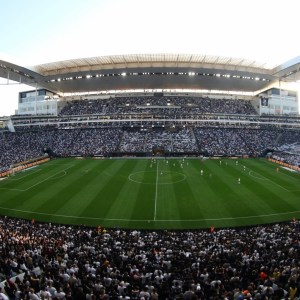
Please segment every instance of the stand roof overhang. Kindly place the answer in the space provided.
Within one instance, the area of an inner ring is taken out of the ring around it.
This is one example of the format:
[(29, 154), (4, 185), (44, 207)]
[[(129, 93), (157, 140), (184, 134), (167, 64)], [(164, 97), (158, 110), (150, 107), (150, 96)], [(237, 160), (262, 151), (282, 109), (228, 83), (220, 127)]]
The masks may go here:
[(20, 66), (0, 60), (0, 77), (40, 88), (45, 88), (57, 93), (71, 93), (95, 91), (141, 89), (195, 89), (254, 92), (267, 88), (273, 81), (296, 81), (300, 79), (300, 56), (278, 66), (246, 59), (192, 54), (133, 54), (131, 55), (123, 55), (105, 56), (68, 60), (27, 67)]

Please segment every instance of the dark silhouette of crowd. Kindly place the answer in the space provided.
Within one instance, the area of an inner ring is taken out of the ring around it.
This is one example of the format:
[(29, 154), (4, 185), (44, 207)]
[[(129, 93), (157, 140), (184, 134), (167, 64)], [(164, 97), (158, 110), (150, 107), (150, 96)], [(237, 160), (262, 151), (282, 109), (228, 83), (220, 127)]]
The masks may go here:
[(0, 217), (0, 238), (1, 242), (0, 273), (3, 288), (1, 293), (6, 293), (10, 299), (64, 299), (68, 300), (99, 299), (184, 299), (223, 300), (259, 299), (266, 300), (299, 299), (300, 289), (300, 242), (299, 238), (300, 222), (294, 219), (287, 223), (241, 228), (214, 229), (186, 231), (149, 231), (95, 228), (52, 224), (5, 217)]

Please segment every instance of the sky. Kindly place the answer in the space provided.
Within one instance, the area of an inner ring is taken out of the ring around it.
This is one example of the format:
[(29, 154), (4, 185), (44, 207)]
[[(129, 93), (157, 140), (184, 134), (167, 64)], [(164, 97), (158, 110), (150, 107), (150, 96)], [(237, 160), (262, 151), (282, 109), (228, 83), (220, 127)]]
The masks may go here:
[[(299, 0), (276, 1), (272, 0), (169, 0), (58, 0), (45, 1), (37, 0), (16, 0), (12, 1), (0, 0), (1, 13), (0, 24), (0, 59), (24, 66), (28, 66), (70, 59), (108, 55), (154, 53), (174, 53), (201, 54), (250, 59), (260, 62), (280, 64), (300, 55), (300, 41)], [(18, 92), (32, 89), (33, 88), (13, 83), (5, 79), (0, 79), (0, 116), (14, 114), (17, 108)]]

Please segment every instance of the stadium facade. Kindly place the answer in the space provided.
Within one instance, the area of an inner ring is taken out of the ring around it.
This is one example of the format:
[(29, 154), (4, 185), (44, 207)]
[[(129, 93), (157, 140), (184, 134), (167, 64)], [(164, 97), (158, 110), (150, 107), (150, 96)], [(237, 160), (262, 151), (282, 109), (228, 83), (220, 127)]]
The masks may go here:
[[(149, 155), (166, 153), (174, 155), (178, 154), (182, 155), (257, 156), (265, 155), (267, 151), (274, 148), (284, 136), (292, 136), (294, 130), (299, 130), (300, 126), (297, 91), (290, 87), (299, 80), (300, 57), (278, 66), (270, 65), (242, 59), (186, 54), (146, 54), (144, 55), (128, 55), (110, 56), (79, 59), (44, 64), (27, 68), (0, 61), (0, 76), (32, 86), (32, 90), (20, 93), (18, 112), (13, 116), (1, 119), (2, 127), (9, 132), (19, 131), (37, 134), (39, 142), (38, 148), (56, 152), (60, 156), (100, 156)], [(235, 135), (246, 145), (244, 149), (239, 149), (239, 143), (229, 150), (223, 149), (224, 145), (219, 145), (217, 151), (211, 146), (216, 142), (211, 140), (211, 145), (205, 145), (201, 142), (209, 139), (214, 127), (222, 127), (225, 131), (218, 134), (229, 138)], [(83, 144), (92, 138), (92, 133), (100, 137), (90, 149), (82, 151), (79, 147), (68, 148), (64, 143), (68, 138), (81, 136)], [(253, 140), (253, 135), (262, 136), (260, 141), (270, 129), (272, 133), (261, 145)], [(109, 144), (113, 137), (116, 144)], [(57, 136), (54, 141), (50, 136)], [(237, 130), (231, 132), (232, 127)], [(6, 163), (6, 170), (10, 163)], [(249, 128), (253, 131), (243, 130)]]
[[(0, 274), (0, 299), (3, 291), (13, 299), (159, 299), (299, 299), (299, 279), (299, 200), (300, 142), (300, 123), (297, 92), (289, 85), (299, 80), (299, 58), (277, 67), (246, 60), (195, 55), (162, 55), (113, 56), (66, 61), (27, 68), (0, 61), (0, 76), (12, 80), (32, 86), (32, 90), (20, 93), (17, 115), (0, 119), (0, 176), (9, 180), (1, 181), (1, 210), (2, 266)], [(123, 156), (145, 154), (160, 155), (165, 151), (177, 155), (160, 161), (144, 159), (146, 174), (152, 174), (154, 184), (141, 180), (143, 172), (137, 171), (135, 164), (143, 160), (125, 160), (131, 164), (125, 177), (123, 160), (98, 160), (101, 156), (114, 154)], [(111, 179), (111, 174), (118, 175), (127, 185), (142, 183), (144, 188), (119, 188)], [(54, 154), (60, 157), (76, 156), (76, 165), (63, 159), (49, 166), (46, 162)], [(196, 229), (204, 221), (206, 230), (167, 230), (175, 223)], [(214, 168), (202, 170), (202, 155), (211, 156)], [(264, 161), (238, 158), (264, 156), (271, 151), (274, 163)], [(289, 221), (281, 224), (245, 228), (252, 217), (255, 224)], [(116, 171), (104, 164), (118, 161), (120, 168)], [(25, 169), (32, 169), (32, 173), (21, 173), (19, 178), (7, 178)], [(134, 202), (133, 210), (129, 202), (118, 196), (120, 191)], [(189, 202), (186, 195), (189, 189), (197, 202)], [(191, 211), (189, 217), (178, 219), (186, 208)], [(170, 222), (170, 226), (158, 231), (160, 222)], [(83, 156), (94, 156), (95, 160), (84, 164)], [(65, 184), (68, 170), (73, 185)], [(93, 203), (88, 199), (86, 190), (96, 199)], [(138, 201), (132, 199), (132, 190), (137, 191)], [(182, 187), (172, 189), (180, 181), (186, 181)], [(80, 226), (65, 225), (75, 219)], [(193, 176), (183, 177), (183, 168)], [(112, 201), (108, 200), (107, 190), (112, 191)], [(139, 230), (133, 222), (150, 231)], [(178, 156), (198, 156), (190, 160)], [(44, 170), (34, 168), (44, 162)], [(212, 199), (220, 196), (220, 206)], [(151, 215), (142, 219), (141, 212)], [(208, 207), (214, 213), (207, 217)], [(223, 155), (231, 158), (222, 162)], [(170, 174), (174, 175), (174, 181), (168, 179)], [(191, 188), (193, 180), (198, 188)], [(91, 162), (98, 164), (92, 170)], [(115, 218), (119, 208), (120, 219)], [(222, 197), (228, 192), (228, 200)], [(253, 162), (263, 164), (255, 167)], [(206, 188), (210, 193), (203, 195)], [(233, 222), (224, 224), (225, 219)], [(239, 229), (230, 226), (244, 226)], [(163, 182), (165, 174), (168, 181)]]
[[(33, 87), (32, 91), (20, 94), (17, 114), (22, 115), (33, 114), (37, 115), (48, 114), (57, 115), (64, 104), (63, 101), (86, 99), (113, 98), (119, 95), (125, 96), (162, 94), (167, 95), (188, 95), (193, 96), (204, 95), (225, 98), (235, 98), (251, 100), (260, 114), (298, 114), (297, 93), (290, 84), (299, 81), (300, 56), (278, 66), (245, 59), (215, 56), (188, 54), (140, 54), (136, 55), (119, 55), (77, 59), (43, 64), (27, 68), (0, 60), (0, 77), (26, 84)], [(261, 99), (269, 99), (265, 102)]]

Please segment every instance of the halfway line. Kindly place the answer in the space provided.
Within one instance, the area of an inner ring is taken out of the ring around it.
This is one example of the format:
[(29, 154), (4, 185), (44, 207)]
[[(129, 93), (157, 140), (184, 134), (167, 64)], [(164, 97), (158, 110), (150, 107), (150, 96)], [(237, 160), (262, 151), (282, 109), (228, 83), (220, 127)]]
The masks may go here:
[(156, 210), (157, 205), (156, 204), (157, 200), (158, 186), (158, 170), (159, 160), (157, 160), (157, 164), (156, 177), (156, 184), (155, 197), (155, 201), (154, 205), (155, 203), (154, 210), (154, 221), (156, 221), (156, 212), (157, 208)]

